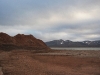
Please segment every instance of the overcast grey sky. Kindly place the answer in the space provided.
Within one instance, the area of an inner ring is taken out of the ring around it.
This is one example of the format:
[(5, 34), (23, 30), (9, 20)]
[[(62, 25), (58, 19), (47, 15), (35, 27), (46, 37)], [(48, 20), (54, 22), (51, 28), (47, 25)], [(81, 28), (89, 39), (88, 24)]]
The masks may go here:
[(31, 34), (35, 36), (35, 37), (40, 39), (44, 41), (48, 41), (58, 39), (70, 40), (75, 41), (92, 40), (100, 40), (100, 0), (0, 0), (0, 32), (3, 32), (8, 33), (8, 34), (13, 36), (17, 34), (17, 33), (26, 34)]

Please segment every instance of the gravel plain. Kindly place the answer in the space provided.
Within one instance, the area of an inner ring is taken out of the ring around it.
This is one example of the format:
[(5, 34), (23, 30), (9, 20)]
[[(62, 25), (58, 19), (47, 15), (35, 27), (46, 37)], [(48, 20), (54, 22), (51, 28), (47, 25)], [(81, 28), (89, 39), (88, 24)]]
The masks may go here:
[(92, 50), (92, 51), (87, 50), (87, 51), (85, 50), (81, 51), (77, 50), (73, 51), (67, 50), (68, 51), (64, 50), (52, 50), (48, 52), (36, 52), (33, 50), (27, 51), (29, 50), (13, 50), (11, 51), (0, 51), (0, 67), (2, 68), (1, 72), (3, 72), (3, 75), (100, 75), (100, 51), (96, 51)]

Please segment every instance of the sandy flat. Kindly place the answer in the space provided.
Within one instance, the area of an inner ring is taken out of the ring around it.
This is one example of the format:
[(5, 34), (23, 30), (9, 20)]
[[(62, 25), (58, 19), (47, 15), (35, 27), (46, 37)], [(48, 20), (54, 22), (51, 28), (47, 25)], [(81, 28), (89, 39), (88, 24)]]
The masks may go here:
[(100, 51), (68, 51), (70, 50), (64, 51), (55, 50), (57, 51), (51, 51), (47, 53), (43, 52), (45, 53), (36, 53), (33, 51), (22, 50), (18, 51), (19, 50), (12, 50), (14, 51), (6, 52), (0, 52), (0, 65), (2, 68), (2, 72), (3, 70), (4, 75), (100, 75)]
[(96, 57), (100, 58), (100, 50), (54, 50), (52, 51), (51, 51), (47, 53), (36, 53), (36, 55), (61, 55), (68, 56), (81, 57)]

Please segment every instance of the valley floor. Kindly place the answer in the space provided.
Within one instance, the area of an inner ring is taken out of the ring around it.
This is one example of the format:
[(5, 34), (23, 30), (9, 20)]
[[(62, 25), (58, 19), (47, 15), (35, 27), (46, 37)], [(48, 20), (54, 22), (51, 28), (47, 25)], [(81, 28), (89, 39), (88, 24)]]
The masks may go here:
[(1, 70), (0, 72), (3, 72), (3, 75), (100, 75), (100, 51), (68, 51), (68, 50), (66, 51), (62, 50), (64, 51), (58, 50), (53, 50), (47, 53), (39, 53), (34, 51), (22, 50), (14, 50), (10, 51), (0, 51), (0, 64)]

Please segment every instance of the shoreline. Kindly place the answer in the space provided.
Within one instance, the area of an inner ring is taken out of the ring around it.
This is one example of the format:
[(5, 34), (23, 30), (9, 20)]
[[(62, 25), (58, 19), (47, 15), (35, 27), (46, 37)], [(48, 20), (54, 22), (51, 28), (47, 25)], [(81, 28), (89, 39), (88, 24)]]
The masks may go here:
[(100, 50), (100, 47), (50, 47), (51, 49), (56, 50)]

